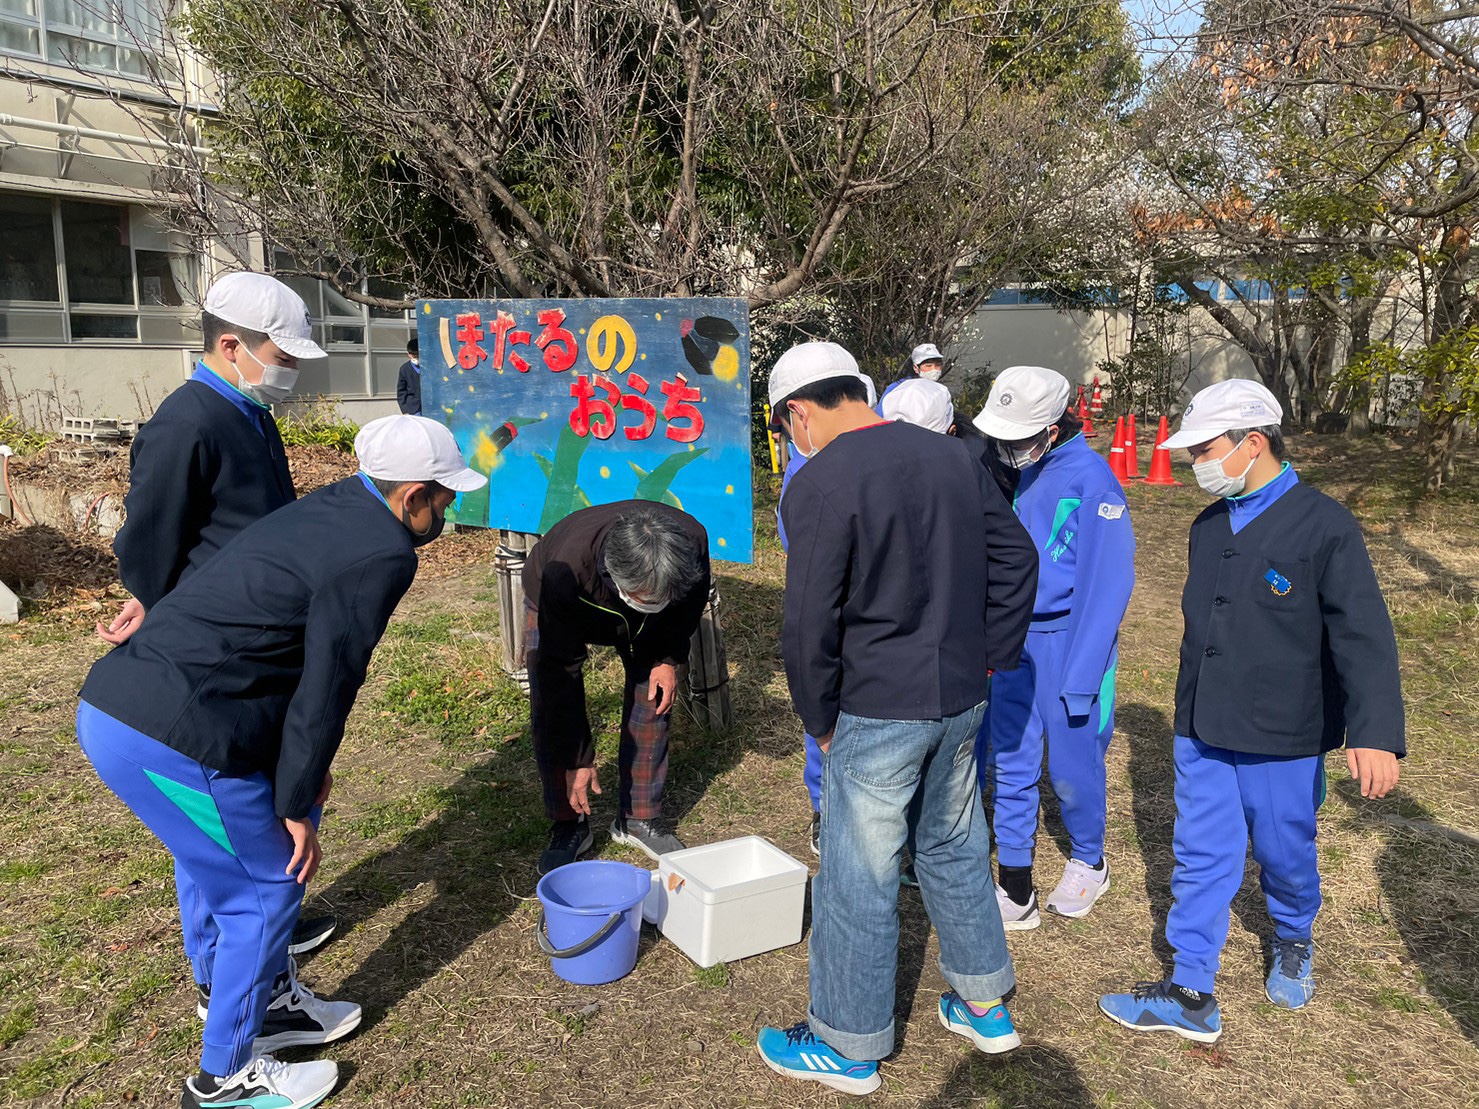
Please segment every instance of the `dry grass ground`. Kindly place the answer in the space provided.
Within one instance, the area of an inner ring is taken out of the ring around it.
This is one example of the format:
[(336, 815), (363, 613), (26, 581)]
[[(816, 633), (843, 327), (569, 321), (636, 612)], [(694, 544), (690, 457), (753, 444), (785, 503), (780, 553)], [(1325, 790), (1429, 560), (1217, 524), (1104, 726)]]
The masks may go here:
[[(1319, 997), (1306, 1012), (1277, 1011), (1263, 999), (1260, 937), (1269, 930), (1253, 867), (1235, 909), (1219, 987), (1227, 1032), (1213, 1050), (1127, 1033), (1096, 1013), (1098, 994), (1160, 973), (1171, 858), (1170, 723), (1186, 526), (1205, 501), (1196, 490), (1133, 489), (1139, 581), (1123, 637), (1118, 732), (1111, 750), (1110, 860), (1116, 885), (1091, 918), (1011, 936), (1021, 986), (1013, 1007), (1026, 1046), (1006, 1059), (986, 1059), (936, 1024), (935, 944), (915, 893), (901, 894), (900, 1043), (876, 1102), (902, 1106), (1479, 1106), (1479, 717), (1474, 680), (1479, 622), (1479, 459), (1468, 458), (1469, 482), (1432, 506), (1411, 501), (1411, 449), (1383, 440), (1358, 445), (1306, 438), (1295, 443), (1302, 471), (1361, 514), (1400, 634), (1413, 751), (1394, 797), (1366, 803), (1350, 788), (1337, 755), (1319, 831), (1326, 903), (1317, 926)], [(752, 1053), (757, 1027), (799, 1018), (807, 1001), (805, 944), (703, 973), (646, 928), (637, 972), (611, 987), (575, 988), (554, 977), (535, 947), (534, 861), (544, 833), (522, 699), (497, 670), (493, 587), (485, 540), (457, 536), (442, 573), (417, 582), (380, 650), (336, 767), (338, 786), (325, 829), (326, 863), (311, 898), (340, 916), (341, 935), (303, 964), (303, 978), (324, 993), (362, 1001), (367, 1022), (355, 1038), (326, 1050), (345, 1074), (334, 1106), (804, 1106), (840, 1103), (836, 1095), (771, 1076)], [(88, 631), (92, 613), (66, 608), (34, 616), (0, 640), (0, 777), (8, 794), (0, 818), (0, 1104), (173, 1106), (199, 1037), (165, 853), (99, 783), (74, 744), (75, 690), (101, 647)], [(738, 727), (715, 738), (685, 720), (676, 727), (669, 796), (690, 844), (759, 832), (810, 863), (799, 729), (789, 710), (776, 642), (784, 563), (774, 540), (762, 538), (754, 567), (724, 567), (721, 575)], [(609, 755), (620, 707), (618, 672), (608, 658), (590, 675), (591, 706)], [(1060, 831), (1050, 807), (1042, 840), (1040, 885), (1056, 881)], [(771, 535), (764, 494), (756, 528)], [(629, 858), (602, 837), (602, 854)]]

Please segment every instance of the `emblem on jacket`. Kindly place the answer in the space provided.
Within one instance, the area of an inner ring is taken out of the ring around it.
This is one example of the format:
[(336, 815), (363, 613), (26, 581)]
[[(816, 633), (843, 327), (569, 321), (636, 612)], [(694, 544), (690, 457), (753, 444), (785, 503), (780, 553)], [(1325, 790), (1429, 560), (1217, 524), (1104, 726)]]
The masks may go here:
[(1292, 582), (1274, 569), (1270, 568), (1264, 576), (1264, 580), (1268, 582), (1272, 592), (1279, 596), (1286, 596), (1292, 588)]

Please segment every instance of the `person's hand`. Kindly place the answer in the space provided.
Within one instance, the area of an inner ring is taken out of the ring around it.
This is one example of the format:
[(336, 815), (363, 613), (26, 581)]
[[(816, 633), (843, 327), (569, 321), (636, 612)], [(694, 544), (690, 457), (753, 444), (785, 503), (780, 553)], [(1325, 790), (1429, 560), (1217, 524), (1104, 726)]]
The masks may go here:
[(325, 777), (320, 791), (314, 802), (314, 807), (322, 807), (327, 801), (330, 795), (333, 784), (333, 776), (331, 771), (326, 771)]
[(835, 734), (835, 728), (822, 737), (815, 737), (818, 748), (824, 754), (828, 753), (831, 743)]
[(648, 701), (658, 701), (655, 711), (657, 715), (663, 715), (670, 711), (675, 700), (677, 688), (677, 668), (670, 664), (659, 664), (652, 668), (648, 682)]
[(106, 642), (115, 646), (122, 644), (139, 628), (145, 616), (145, 607), (136, 599), (130, 598), (124, 604), (119, 614), (106, 627), (100, 620), (96, 625), (96, 634)]
[(584, 767), (566, 771), (567, 797), (570, 806), (578, 815), (591, 815), (588, 791), (598, 795), (602, 793), (595, 767)]
[(1362, 797), (1383, 798), (1396, 786), (1399, 776), (1398, 760), (1395, 754), (1389, 751), (1366, 748), (1348, 748), (1346, 752), (1348, 767), (1352, 778), (1360, 781)]
[(294, 843), (294, 853), (285, 871), (289, 876), (296, 872), (298, 884), (303, 885), (312, 879), (318, 869), (322, 855), (316, 830), (308, 819), (299, 820), (284, 818), (283, 822)]

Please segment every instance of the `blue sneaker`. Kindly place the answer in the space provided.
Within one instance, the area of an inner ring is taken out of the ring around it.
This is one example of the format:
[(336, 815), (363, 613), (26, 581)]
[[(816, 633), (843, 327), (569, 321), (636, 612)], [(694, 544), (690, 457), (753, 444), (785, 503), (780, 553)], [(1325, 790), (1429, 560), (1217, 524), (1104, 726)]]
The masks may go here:
[(939, 1022), (946, 1029), (971, 1040), (980, 1051), (992, 1054), (1005, 1053), (1021, 1046), (1021, 1040), (1004, 1005), (994, 1005), (984, 1016), (976, 1016), (957, 993), (950, 991), (941, 996), (938, 1009)]
[(1112, 1020), (1134, 1031), (1167, 1031), (1200, 1043), (1214, 1043), (1221, 1036), (1220, 1015), (1215, 999), (1197, 1009), (1187, 1008), (1173, 991), (1170, 981), (1138, 983), (1128, 994), (1108, 994), (1101, 997), (1100, 1009)]
[(1312, 1000), (1315, 990), (1313, 978), (1313, 940), (1285, 940), (1275, 937), (1272, 943), (1273, 953), (1272, 962), (1266, 982), (1266, 995), (1275, 1005), (1290, 1009), (1302, 1008)]
[(757, 1037), (757, 1050), (763, 1060), (773, 1071), (786, 1077), (814, 1081), (848, 1094), (865, 1095), (881, 1087), (877, 1061), (856, 1061), (842, 1057), (812, 1033), (807, 1022), (803, 1021), (787, 1029), (763, 1027)]

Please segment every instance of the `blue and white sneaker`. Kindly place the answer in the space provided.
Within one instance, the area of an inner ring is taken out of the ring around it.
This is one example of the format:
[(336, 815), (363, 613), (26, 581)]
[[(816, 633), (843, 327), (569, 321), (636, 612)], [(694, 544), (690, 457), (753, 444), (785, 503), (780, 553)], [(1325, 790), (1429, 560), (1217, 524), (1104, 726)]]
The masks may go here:
[(1171, 981), (1138, 983), (1130, 993), (1103, 995), (1099, 1004), (1106, 1016), (1129, 1029), (1137, 1031), (1169, 1031), (1190, 1040), (1202, 1043), (1213, 1043), (1221, 1036), (1220, 1015), (1215, 998), (1195, 1009), (1187, 1007), (1173, 990)]
[(757, 1037), (757, 1051), (770, 1069), (786, 1077), (814, 1081), (848, 1094), (865, 1095), (881, 1087), (877, 1061), (854, 1061), (841, 1056), (814, 1035), (807, 1022), (802, 1021), (788, 1029), (763, 1027)]
[(1005, 1053), (1021, 1046), (1021, 1040), (1004, 1005), (995, 1005), (983, 1016), (976, 1016), (961, 997), (954, 990), (941, 995), (938, 1010), (939, 1021), (946, 1029), (971, 1040), (980, 1051), (991, 1054)]
[(221, 1080), (214, 1090), (202, 1091), (194, 1078), (187, 1080), (180, 1104), (183, 1109), (225, 1109), (229, 1107), (245, 1107), (249, 1109), (310, 1109), (318, 1104), (333, 1090), (338, 1078), (338, 1066), (330, 1060), (283, 1064), (269, 1055), (258, 1055), (238, 1072)]
[(1266, 982), (1266, 995), (1275, 1005), (1290, 1009), (1302, 1008), (1312, 1000), (1315, 990), (1313, 978), (1313, 940), (1286, 940), (1275, 937), (1272, 942), (1272, 962)]

